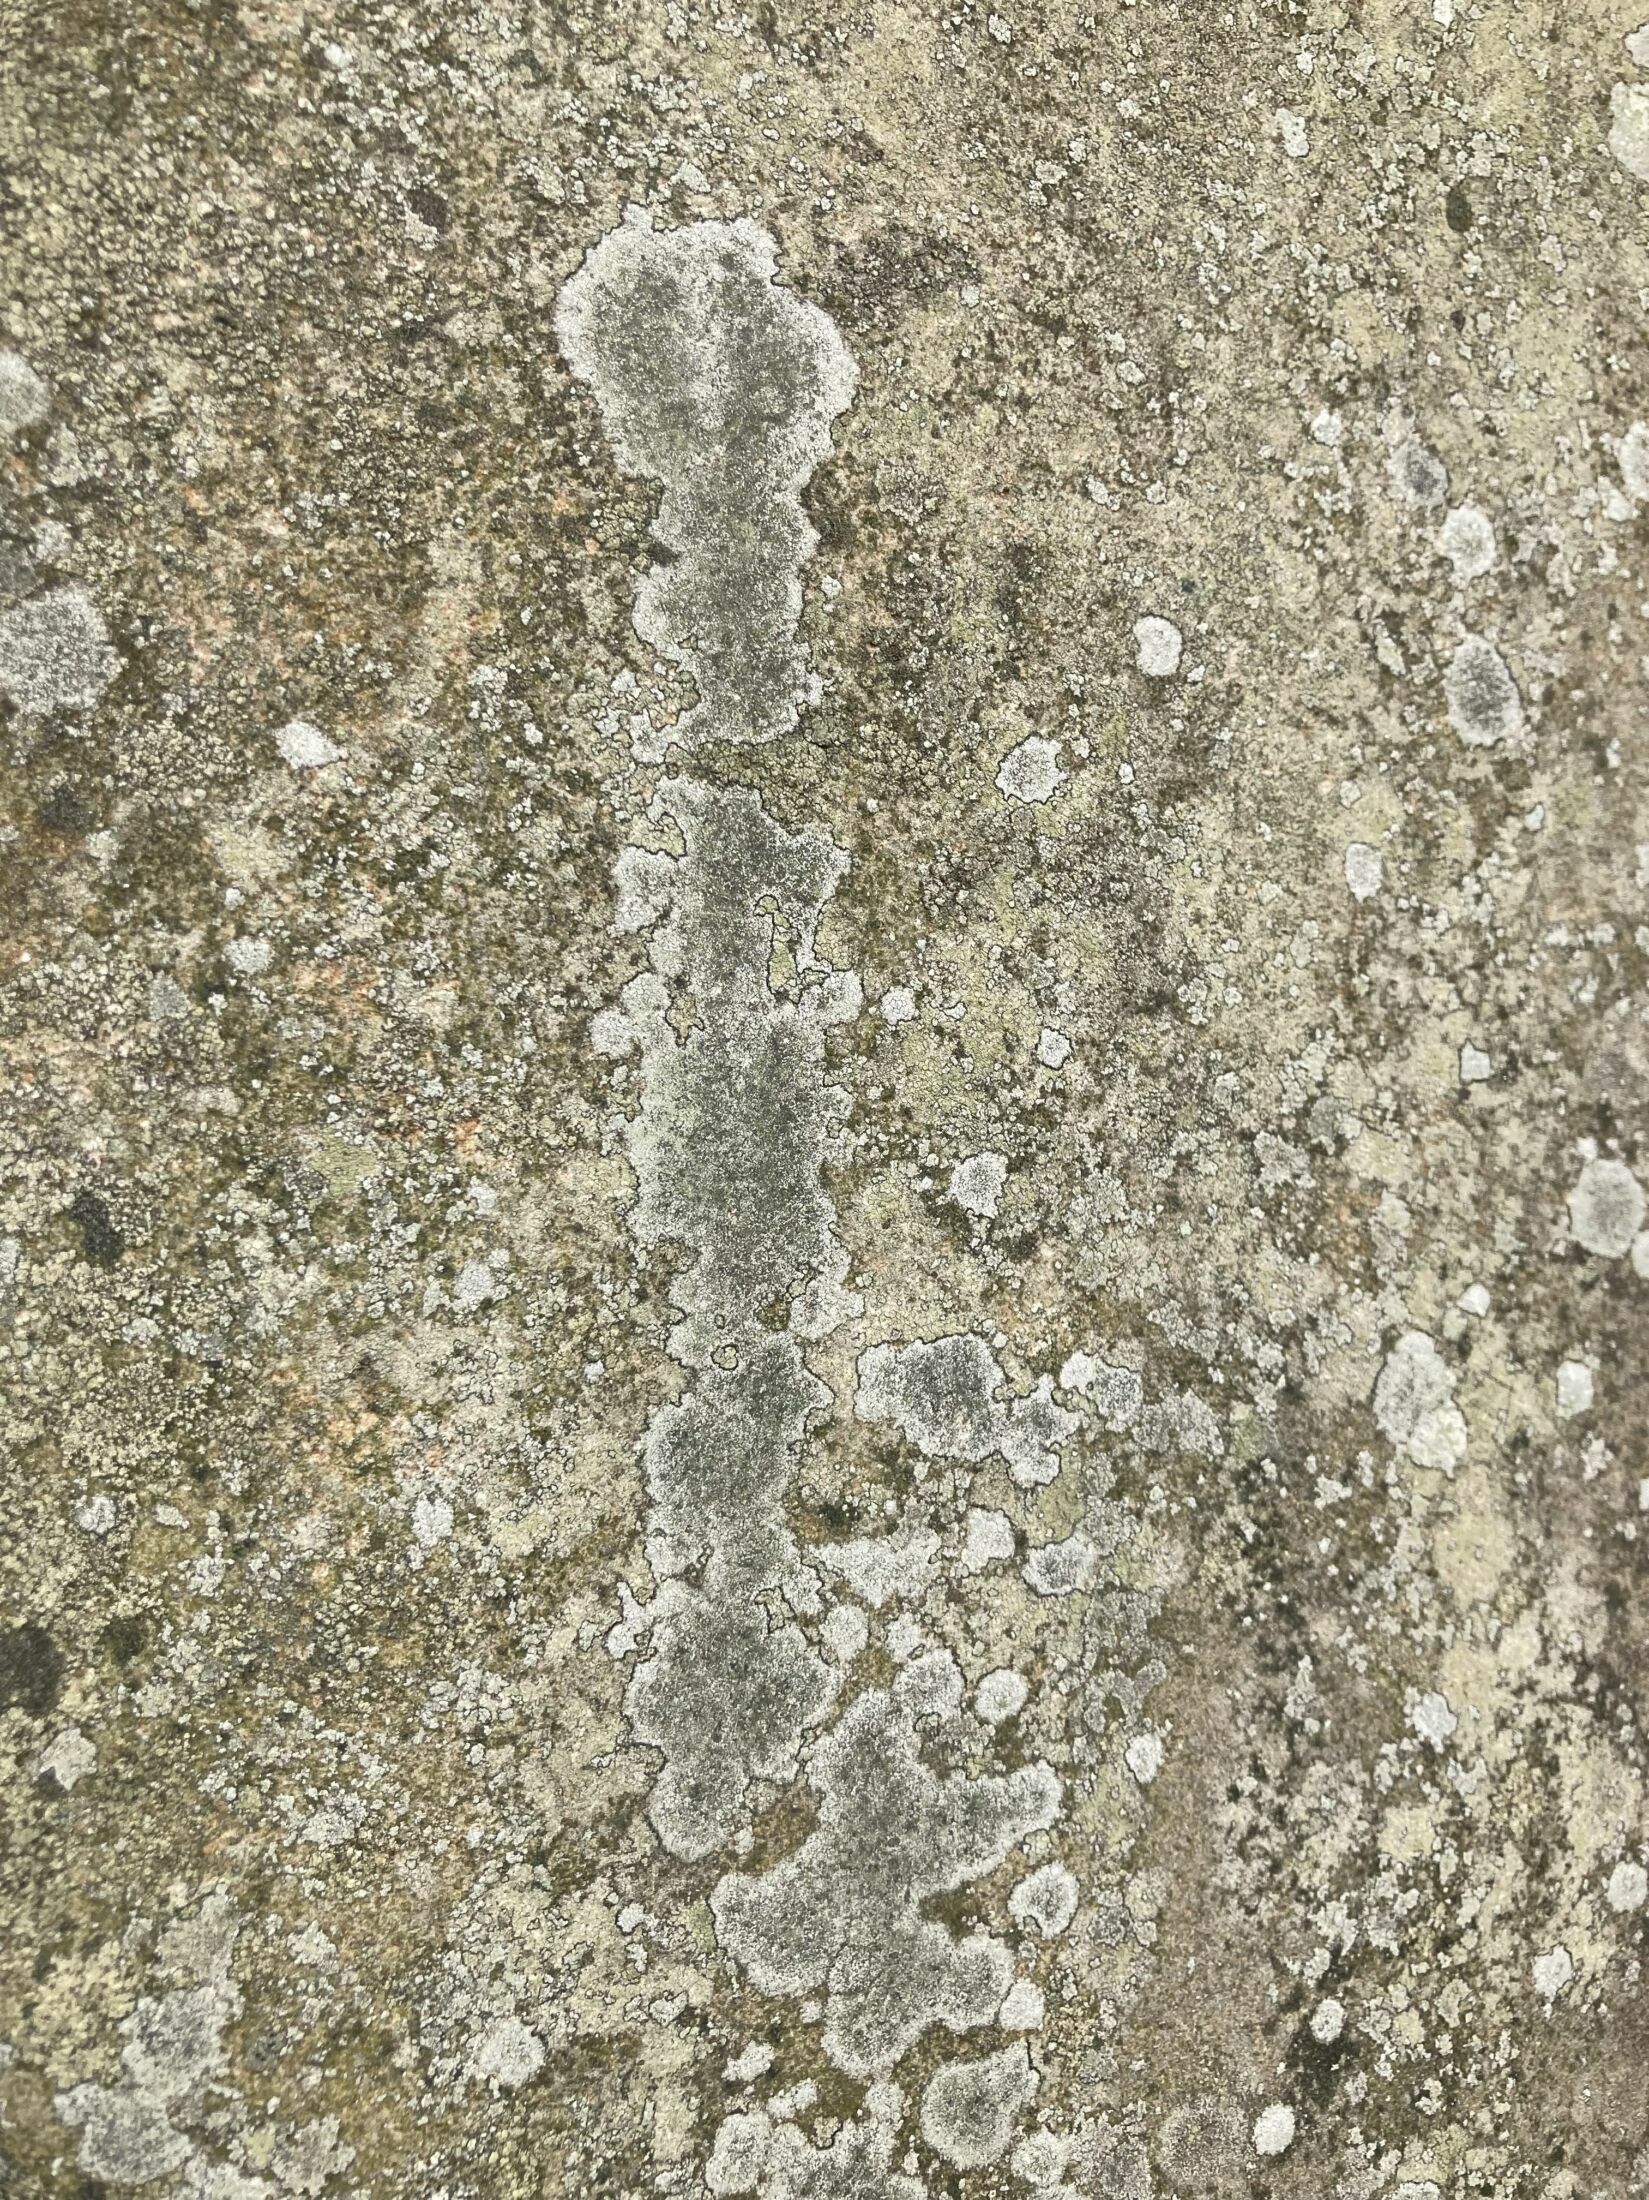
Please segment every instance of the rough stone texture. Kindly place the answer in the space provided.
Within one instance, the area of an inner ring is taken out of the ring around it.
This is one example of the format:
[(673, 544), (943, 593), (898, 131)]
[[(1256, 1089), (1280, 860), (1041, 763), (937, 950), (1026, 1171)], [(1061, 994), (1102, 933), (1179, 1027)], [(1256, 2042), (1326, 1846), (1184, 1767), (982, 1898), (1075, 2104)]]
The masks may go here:
[(1649, 1443), (1649, 365), (1649, 25), (1608, 0), (1108, 0), (1105, 6), (326, 6), (0, 0), (0, 825), (5, 903), (0, 1131), (0, 2190), (21, 2200), (497, 2200), (750, 2194), (758, 2200), (1619, 2200), (1649, 2191)]

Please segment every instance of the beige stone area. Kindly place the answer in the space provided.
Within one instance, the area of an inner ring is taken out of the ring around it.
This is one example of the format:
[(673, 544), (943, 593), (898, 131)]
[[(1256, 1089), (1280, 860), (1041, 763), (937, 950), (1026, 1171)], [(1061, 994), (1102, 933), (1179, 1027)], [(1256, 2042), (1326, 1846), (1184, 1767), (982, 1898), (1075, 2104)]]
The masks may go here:
[(1649, 353), (1649, 24), (1617, 0), (1010, 0), (919, 6), (0, 0), (0, 2192), (46, 2200), (1626, 2200), (1649, 2191)]

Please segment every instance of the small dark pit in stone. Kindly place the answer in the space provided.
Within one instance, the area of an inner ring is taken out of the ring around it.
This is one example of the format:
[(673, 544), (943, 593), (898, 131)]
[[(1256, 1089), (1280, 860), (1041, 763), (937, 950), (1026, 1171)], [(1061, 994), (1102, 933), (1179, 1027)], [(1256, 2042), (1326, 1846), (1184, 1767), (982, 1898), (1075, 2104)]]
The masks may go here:
[(56, 1702), (61, 1686), (65, 1661), (46, 1630), (37, 1623), (31, 1622), (0, 1632), (0, 1709), (20, 1708), (36, 1719), (45, 1715)]
[(1449, 230), (1462, 235), (1473, 226), (1475, 216), (1463, 185), (1457, 183), (1448, 190), (1445, 202), (1445, 216)]
[(426, 186), (419, 185), (410, 189), (407, 195), (407, 202), (414, 215), (428, 227), (439, 233), (445, 233), (450, 218), (448, 202), (443, 196)]
[(147, 1639), (147, 1623), (138, 1614), (120, 1614), (111, 1619), (102, 1631), (100, 1642), (102, 1648), (117, 1665), (127, 1664), (141, 1652)]
[(81, 1231), (83, 1257), (97, 1265), (111, 1267), (121, 1258), (125, 1248), (124, 1236), (114, 1224), (109, 1208), (101, 1196), (84, 1186), (75, 1196), (65, 1212)]
[(72, 783), (64, 781), (53, 788), (36, 810), (38, 821), (50, 832), (78, 837), (88, 831), (93, 817)]

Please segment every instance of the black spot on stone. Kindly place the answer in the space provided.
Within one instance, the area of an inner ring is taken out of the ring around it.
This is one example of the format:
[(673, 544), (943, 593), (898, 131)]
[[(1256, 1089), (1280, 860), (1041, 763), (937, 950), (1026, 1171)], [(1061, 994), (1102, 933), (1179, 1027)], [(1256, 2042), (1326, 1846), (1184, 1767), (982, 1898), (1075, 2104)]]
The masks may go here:
[(77, 836), (85, 833), (93, 820), (78, 792), (71, 783), (64, 781), (54, 787), (37, 809), (37, 818), (41, 824), (54, 833)]
[(407, 196), (408, 205), (417, 218), (427, 226), (439, 233), (445, 233), (450, 219), (449, 204), (443, 196), (426, 186), (418, 185), (409, 190)]
[(95, 1191), (82, 1187), (66, 1210), (68, 1217), (81, 1231), (83, 1257), (97, 1265), (111, 1267), (120, 1259), (125, 1248), (124, 1236), (114, 1224), (107, 1203)]
[(0, 1708), (20, 1708), (33, 1718), (43, 1717), (54, 1705), (60, 1691), (65, 1661), (45, 1629), (34, 1622), (0, 1632)]
[(1457, 182), (1447, 193), (1445, 203), (1445, 217), (1449, 228), (1457, 234), (1463, 234), (1473, 226), (1475, 217), (1467, 194), (1463, 186)]
[(129, 1663), (143, 1649), (147, 1636), (147, 1625), (140, 1615), (124, 1614), (113, 1617), (101, 1632), (101, 1646), (116, 1663), (122, 1665)]

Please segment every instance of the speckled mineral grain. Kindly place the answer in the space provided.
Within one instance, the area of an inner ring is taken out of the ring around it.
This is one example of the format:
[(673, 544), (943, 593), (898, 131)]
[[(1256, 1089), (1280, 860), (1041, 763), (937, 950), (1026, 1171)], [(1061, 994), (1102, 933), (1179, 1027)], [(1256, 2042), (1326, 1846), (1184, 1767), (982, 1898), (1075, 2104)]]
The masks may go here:
[(1, 1200), (0, 2191), (23, 2200), (1623, 2200), (1649, 2192), (1649, 1448), (1649, 364), (1649, 25), (1596, 0), (1120, 0), (1107, 8), (562, 6), (0, 6), (0, 838), (6, 898)]

